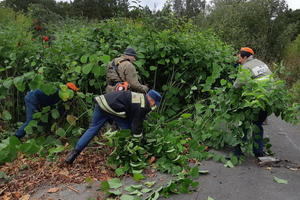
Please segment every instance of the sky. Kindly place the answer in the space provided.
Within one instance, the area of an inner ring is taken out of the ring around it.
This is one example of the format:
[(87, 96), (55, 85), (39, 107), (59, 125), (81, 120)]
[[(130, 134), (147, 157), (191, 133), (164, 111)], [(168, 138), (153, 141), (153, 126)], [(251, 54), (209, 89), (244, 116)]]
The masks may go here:
[[(148, 5), (150, 9), (161, 9), (166, 1), (167, 0), (141, 0), (141, 5), (143, 6)], [(286, 0), (287, 3), (290, 9), (291, 8), (293, 10), (300, 9), (300, 0)]]
[[(152, 10), (156, 10), (161, 9), (166, 1), (167, 0), (141, 0), (141, 5), (144, 6), (148, 5), (148, 7)], [(287, 3), (290, 9), (291, 8), (293, 10), (300, 9), (300, 0), (286, 0)], [(69, 0), (56, 0), (59, 1), (71, 1)]]

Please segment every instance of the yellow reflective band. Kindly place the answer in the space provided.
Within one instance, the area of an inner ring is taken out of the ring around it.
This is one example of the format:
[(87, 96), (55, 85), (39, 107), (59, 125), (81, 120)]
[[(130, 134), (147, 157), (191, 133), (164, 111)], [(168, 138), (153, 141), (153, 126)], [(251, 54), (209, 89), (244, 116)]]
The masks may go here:
[(132, 103), (139, 103), (141, 106), (141, 108), (145, 108), (145, 98), (143, 94), (139, 93), (132, 92)]
[(141, 108), (145, 108), (145, 99), (143, 94), (140, 96), (141, 100)]
[(132, 92), (132, 103), (141, 103), (139, 94), (134, 92)]
[(142, 137), (143, 134), (142, 133), (140, 134), (134, 134), (133, 136), (137, 138)]
[(254, 79), (258, 81), (271, 80), (271, 79), (270, 75), (265, 75), (267, 76), (264, 76)]
[(117, 112), (112, 109), (108, 104), (104, 96), (105, 95), (102, 95), (95, 98), (95, 99), (102, 110), (103, 110), (109, 113), (119, 117), (126, 118), (126, 113), (124, 112)]

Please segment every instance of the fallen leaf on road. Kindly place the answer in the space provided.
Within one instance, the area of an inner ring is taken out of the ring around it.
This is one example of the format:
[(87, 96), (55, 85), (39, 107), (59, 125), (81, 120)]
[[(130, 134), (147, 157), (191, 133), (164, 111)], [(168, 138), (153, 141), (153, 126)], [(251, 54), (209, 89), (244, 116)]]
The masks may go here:
[(233, 168), (234, 166), (230, 160), (228, 160), (224, 165), (224, 166), (229, 168)]
[(207, 200), (215, 200), (211, 197), (209, 195)]
[(20, 192), (15, 192), (14, 195), (17, 199), (20, 199), (22, 195)]
[(59, 191), (61, 189), (57, 188), (51, 188), (46, 192), (51, 193), (55, 193)]
[(30, 199), (30, 195), (28, 194), (23, 196), (22, 196), (20, 200), (29, 200)]
[(65, 168), (58, 173), (61, 175), (68, 176), (69, 174), (69, 173), (68, 169)]
[(209, 174), (209, 171), (207, 170), (199, 170), (199, 173), (202, 174)]
[(275, 176), (273, 178), (274, 181), (280, 184), (288, 184), (288, 181), (284, 179), (281, 179)]
[(266, 167), (266, 170), (272, 170), (272, 168), (270, 167)]

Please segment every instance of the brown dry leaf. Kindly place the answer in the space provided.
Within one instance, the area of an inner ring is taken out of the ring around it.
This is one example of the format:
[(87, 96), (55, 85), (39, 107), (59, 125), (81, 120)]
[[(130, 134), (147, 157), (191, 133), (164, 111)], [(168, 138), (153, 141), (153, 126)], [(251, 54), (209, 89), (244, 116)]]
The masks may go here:
[(65, 168), (59, 172), (60, 175), (69, 176), (69, 172), (67, 168)]
[(154, 156), (152, 156), (148, 161), (149, 164), (151, 164), (155, 162), (156, 161), (156, 157)]
[(266, 167), (266, 170), (272, 170), (272, 167)]
[(75, 116), (71, 115), (67, 115), (66, 119), (69, 124), (72, 125), (76, 125), (76, 122), (78, 118)]
[(5, 194), (2, 198), (4, 200), (11, 200), (11, 199), (10, 195)]
[(51, 193), (55, 193), (59, 191), (61, 189), (59, 188), (51, 188), (46, 192)]
[(29, 200), (30, 199), (30, 195), (28, 194), (23, 196), (22, 196), (20, 200)]
[(15, 192), (13, 195), (17, 198), (20, 199), (22, 196), (23, 195), (19, 192)]

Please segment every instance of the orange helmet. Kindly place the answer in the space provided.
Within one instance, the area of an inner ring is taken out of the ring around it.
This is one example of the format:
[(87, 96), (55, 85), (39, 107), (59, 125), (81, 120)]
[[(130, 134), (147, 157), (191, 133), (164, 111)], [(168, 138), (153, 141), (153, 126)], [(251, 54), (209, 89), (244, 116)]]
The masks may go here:
[(242, 51), (244, 51), (249, 53), (253, 55), (254, 55), (254, 51), (252, 49), (248, 47), (243, 47), (239, 50)]

